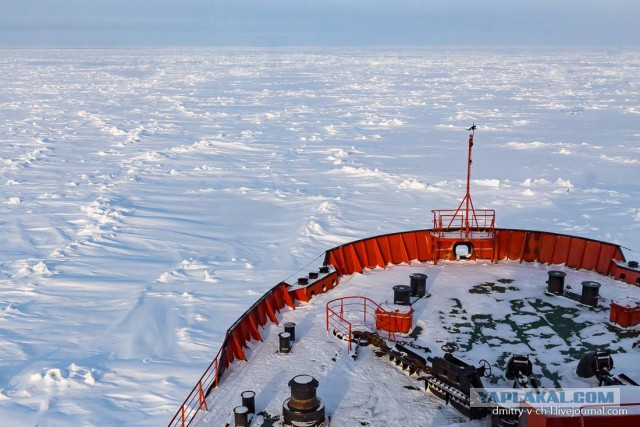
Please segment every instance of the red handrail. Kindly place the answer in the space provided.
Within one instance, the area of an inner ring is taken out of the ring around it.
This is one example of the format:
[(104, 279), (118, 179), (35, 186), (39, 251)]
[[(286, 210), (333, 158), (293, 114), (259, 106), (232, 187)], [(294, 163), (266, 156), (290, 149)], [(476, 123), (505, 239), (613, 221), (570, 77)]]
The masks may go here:
[[(352, 351), (352, 344), (354, 328), (362, 326), (368, 329), (377, 330), (378, 316), (383, 314), (387, 317), (391, 313), (369, 298), (361, 296), (350, 296), (336, 299), (329, 301), (326, 307), (326, 328), (328, 332), (332, 326), (337, 331), (342, 333), (347, 337), (349, 351)], [(395, 332), (388, 331), (390, 337), (395, 337)]]
[[(432, 210), (433, 216), (433, 232), (439, 237), (444, 237), (446, 233), (457, 232), (460, 237), (471, 237), (468, 233), (477, 232), (485, 233), (492, 237), (495, 235), (495, 210), (487, 209), (476, 209), (469, 211), (470, 217), (466, 218), (466, 211), (460, 209), (452, 210)], [(468, 231), (466, 227), (468, 223), (470, 227)]]
[[(326, 327), (328, 332), (331, 326), (338, 331), (344, 333), (347, 338), (349, 352), (352, 348), (352, 334), (354, 327), (363, 326), (375, 329), (376, 316), (376, 312), (379, 308), (379, 305), (369, 298), (360, 296), (350, 296), (332, 300), (327, 303), (326, 310)], [(367, 320), (372, 317), (373, 322)]]
[(169, 423), (169, 427), (183, 427), (187, 426), (192, 422), (196, 415), (203, 407), (208, 411), (208, 406), (206, 400), (209, 390), (217, 386), (219, 375), (219, 360), (223, 350), (227, 347), (223, 344), (214, 358), (191, 391), (187, 396), (177, 412)]

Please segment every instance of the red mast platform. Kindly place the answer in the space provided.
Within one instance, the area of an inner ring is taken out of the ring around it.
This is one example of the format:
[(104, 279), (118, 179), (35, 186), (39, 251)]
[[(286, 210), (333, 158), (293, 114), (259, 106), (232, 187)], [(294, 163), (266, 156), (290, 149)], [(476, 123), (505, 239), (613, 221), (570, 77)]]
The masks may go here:
[(476, 253), (481, 258), (488, 258), (497, 263), (497, 255), (494, 248), (496, 235), (495, 224), (495, 210), (487, 209), (475, 209), (470, 192), (470, 182), (472, 159), (472, 149), (476, 127), (474, 123), (469, 129), (467, 172), (466, 192), (457, 209), (441, 210), (433, 210), (432, 247), (433, 260), (434, 264), (440, 259), (458, 260), (463, 259), (476, 259)]

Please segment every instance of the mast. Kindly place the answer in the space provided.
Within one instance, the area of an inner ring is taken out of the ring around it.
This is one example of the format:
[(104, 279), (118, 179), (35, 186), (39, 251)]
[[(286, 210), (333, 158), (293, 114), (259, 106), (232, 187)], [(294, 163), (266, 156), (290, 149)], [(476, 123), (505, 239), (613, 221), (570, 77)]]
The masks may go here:
[(467, 179), (466, 184), (466, 193), (463, 202), (466, 202), (465, 209), (465, 233), (468, 237), (470, 231), (469, 214), (470, 206), (473, 210), (473, 204), (471, 200), (470, 189), (470, 180), (472, 160), (472, 150), (475, 130), (476, 126), (474, 122), (471, 127), (467, 130), (471, 132), (469, 136), (468, 147)]
[(476, 127), (474, 122), (471, 127), (467, 129), (470, 132), (468, 140), (467, 174), (466, 187), (466, 191), (456, 210), (432, 210), (433, 216), (433, 233), (440, 237), (445, 237), (448, 233), (459, 232), (459, 237), (468, 239), (481, 238), (495, 238), (495, 211), (491, 209), (482, 209), (476, 210), (471, 197), (471, 182), (472, 150)]

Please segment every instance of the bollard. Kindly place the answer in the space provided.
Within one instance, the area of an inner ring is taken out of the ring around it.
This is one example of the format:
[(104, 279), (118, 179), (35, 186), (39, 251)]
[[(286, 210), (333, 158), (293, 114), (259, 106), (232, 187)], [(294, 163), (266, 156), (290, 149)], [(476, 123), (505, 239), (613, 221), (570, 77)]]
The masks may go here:
[(401, 305), (410, 305), (410, 294), (411, 290), (410, 286), (404, 285), (397, 285), (393, 286), (394, 296), (394, 304)]
[(242, 402), (242, 406), (246, 407), (248, 411), (248, 413), (253, 414), (255, 414), (255, 392), (253, 391), (243, 391), (241, 394)]
[(599, 294), (600, 283), (592, 281), (582, 281), (582, 294), (580, 300), (581, 303), (589, 306), (596, 307), (598, 302)]
[(290, 339), (291, 343), (296, 341), (296, 337), (295, 330), (296, 324), (293, 322), (287, 322), (283, 324), (284, 328), (284, 332), (289, 333), (290, 335)]
[(248, 408), (244, 406), (236, 406), (233, 411), (234, 413), (235, 427), (248, 427)]
[(291, 337), (289, 333), (287, 332), (281, 332), (279, 335), (279, 352), (285, 354), (290, 352), (291, 350)]
[(411, 296), (424, 297), (426, 293), (426, 281), (428, 277), (427, 275), (420, 273), (414, 273), (410, 275)]
[(548, 286), (547, 290), (551, 293), (561, 295), (564, 293), (564, 284), (566, 273), (559, 271), (552, 270), (548, 272), (548, 280), (547, 282)]
[(285, 400), (283, 404), (283, 410), (282, 425), (287, 427), (302, 426), (306, 426), (310, 427), (317, 426), (326, 426), (325, 409), (324, 402), (316, 396), (316, 390), (320, 383), (313, 377), (309, 375), (297, 375), (288, 382), (291, 392), (291, 397)]

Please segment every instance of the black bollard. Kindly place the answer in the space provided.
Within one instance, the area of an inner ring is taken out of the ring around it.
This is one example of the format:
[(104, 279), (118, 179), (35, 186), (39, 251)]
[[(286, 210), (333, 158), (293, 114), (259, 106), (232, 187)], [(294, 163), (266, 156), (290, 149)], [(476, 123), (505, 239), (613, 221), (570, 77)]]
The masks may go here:
[(255, 414), (255, 392), (253, 391), (243, 391), (241, 394), (242, 401), (242, 405), (247, 408), (249, 414)]
[(296, 324), (293, 322), (287, 322), (283, 324), (284, 328), (284, 332), (286, 332), (290, 334), (290, 339), (291, 343), (296, 341), (296, 337), (295, 330)]
[(582, 281), (582, 294), (580, 300), (581, 303), (589, 306), (596, 307), (598, 302), (599, 294), (600, 283), (592, 281)]
[(414, 273), (410, 275), (411, 296), (424, 297), (426, 293), (426, 281), (428, 277), (427, 275), (420, 273)]
[(248, 425), (248, 408), (244, 406), (238, 406), (233, 409), (234, 413), (235, 427), (247, 427)]
[(555, 294), (562, 295), (564, 292), (564, 282), (566, 274), (561, 271), (557, 271), (553, 270), (548, 272), (548, 282), (547, 280), (548, 288), (548, 292)]
[(291, 337), (289, 333), (287, 332), (281, 332), (279, 335), (279, 352), (282, 353), (289, 353), (291, 350)]
[(394, 304), (401, 305), (410, 305), (410, 296), (411, 290), (410, 286), (404, 285), (397, 285), (393, 286), (394, 296)]

